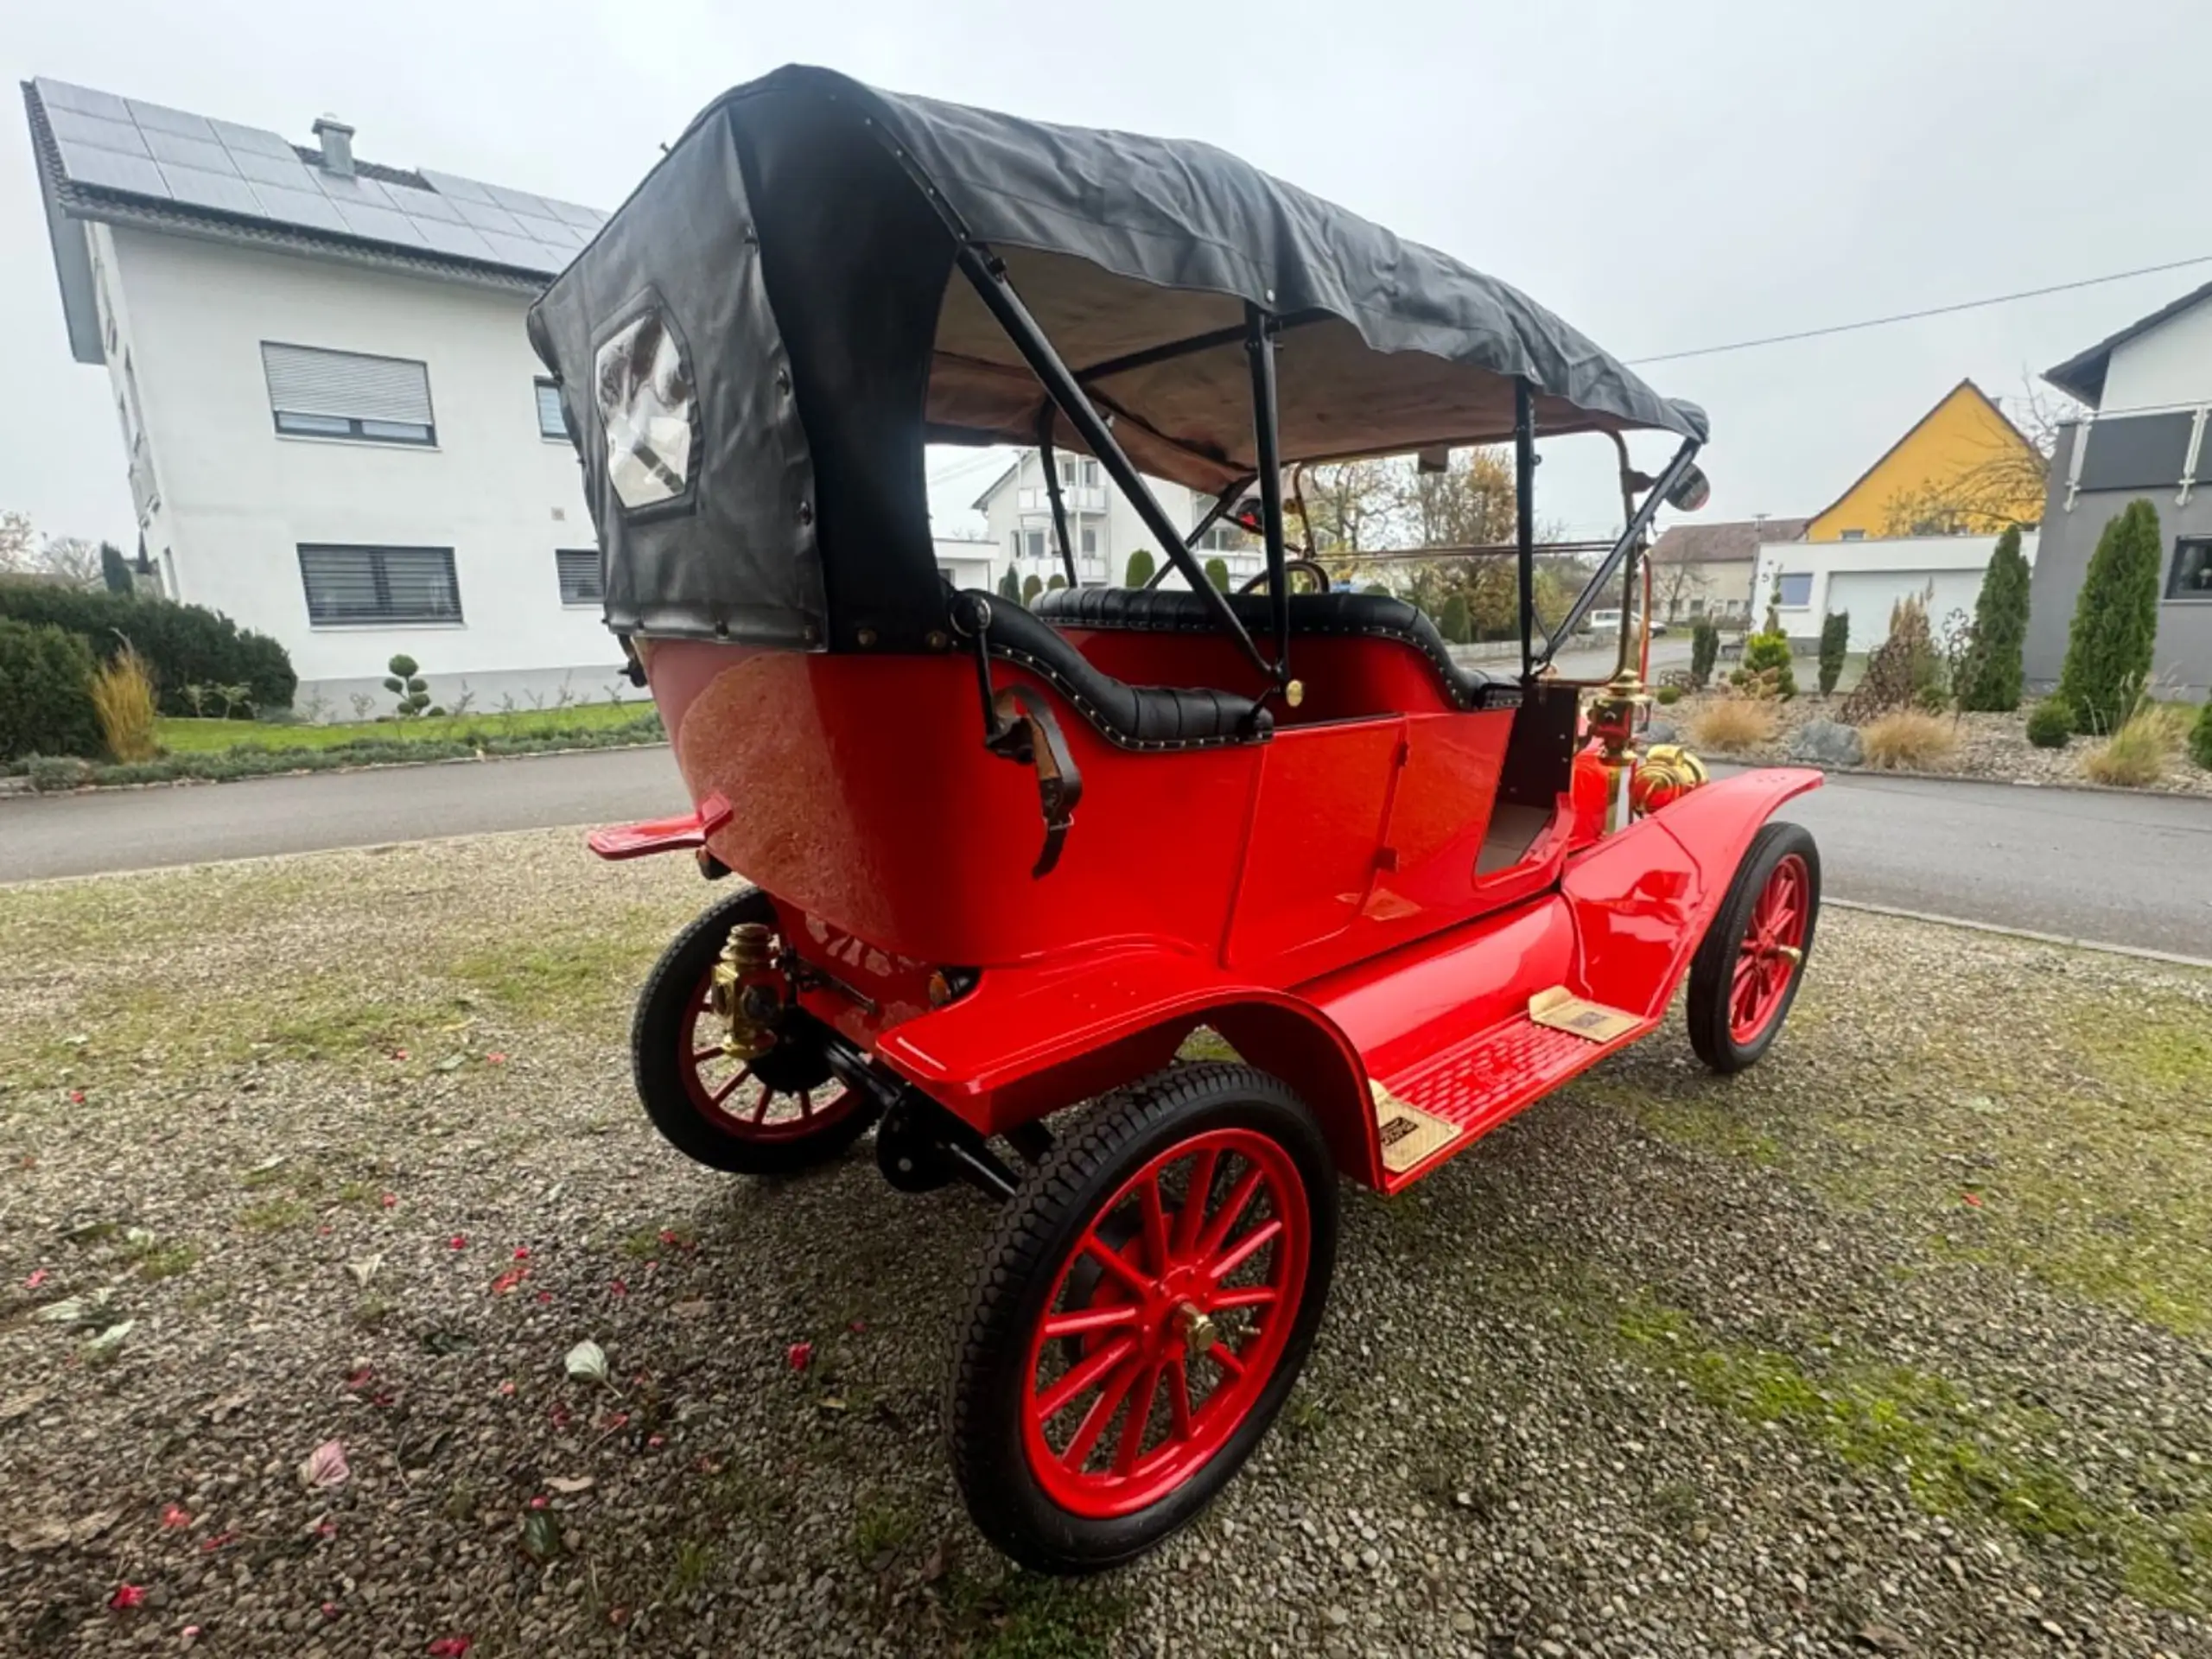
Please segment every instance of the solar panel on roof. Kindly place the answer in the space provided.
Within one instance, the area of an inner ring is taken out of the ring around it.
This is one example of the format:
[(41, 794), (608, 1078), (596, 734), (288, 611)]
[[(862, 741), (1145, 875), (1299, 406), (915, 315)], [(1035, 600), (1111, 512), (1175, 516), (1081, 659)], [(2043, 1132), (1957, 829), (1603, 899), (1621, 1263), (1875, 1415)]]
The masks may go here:
[(160, 169), (175, 200), (181, 203), (253, 217), (262, 217), (264, 209), (247, 181), (233, 175), (219, 174), (171, 163), (162, 163)]
[(429, 245), (418, 224), (403, 213), (361, 204), (339, 203), (339, 212), (349, 229), (357, 235), (403, 246), (419, 248)]
[(320, 193), (289, 189), (257, 181), (251, 188), (270, 218), (284, 224), (345, 234), (346, 228), (335, 207)]
[(446, 223), (419, 219), (416, 223), (429, 246), (441, 252), (455, 257), (486, 260), (493, 258), (492, 250), (481, 233), (465, 225)]
[(204, 140), (188, 137), (162, 129), (141, 129), (147, 146), (156, 161), (174, 163), (210, 172), (237, 175), (238, 170), (228, 149), (211, 138)]
[(403, 210), (413, 218), (456, 225), (464, 223), (457, 207), (434, 191), (410, 189), (403, 195), (395, 189), (394, 199), (403, 204)]
[(482, 234), (498, 263), (525, 270), (543, 270), (566, 262), (545, 245), (530, 238), (486, 230)]
[(48, 110), (62, 109), (133, 125), (126, 101), (112, 95), (67, 83), (41, 79), (33, 82)]
[(456, 201), (467, 200), (491, 206), (492, 199), (486, 188), (474, 181), (459, 176), (424, 168), (418, 170), (425, 180), (442, 194)]
[(607, 216), (595, 209), (556, 200), (549, 200), (549, 205), (554, 208), (558, 217), (571, 226), (588, 234), (594, 232)]
[(219, 120), (209, 122), (218, 139), (235, 154), (264, 156), (297, 162), (297, 157), (290, 143), (276, 133)]
[(130, 115), (142, 130), (149, 133), (160, 131), (195, 138), (212, 143), (216, 141), (212, 125), (205, 118), (135, 99), (124, 99)]
[(521, 228), (514, 215), (498, 207), (466, 199), (461, 199), (454, 202), (464, 222), (480, 230), (495, 231), (512, 235), (520, 235)]
[(59, 110), (48, 111), (48, 123), (57, 139), (123, 154), (147, 156), (150, 154), (137, 128), (130, 123), (109, 120), (74, 111)]
[(68, 175), (74, 181), (166, 200), (172, 194), (155, 163), (149, 159), (57, 139), (57, 146)]
[(342, 205), (359, 204), (391, 209), (394, 207), (393, 196), (387, 188), (377, 181), (358, 175), (340, 175), (309, 168), (310, 175), (316, 186), (334, 202)]
[(284, 157), (257, 152), (232, 149), (229, 150), (232, 162), (239, 175), (251, 181), (318, 194), (312, 171), (288, 152)]

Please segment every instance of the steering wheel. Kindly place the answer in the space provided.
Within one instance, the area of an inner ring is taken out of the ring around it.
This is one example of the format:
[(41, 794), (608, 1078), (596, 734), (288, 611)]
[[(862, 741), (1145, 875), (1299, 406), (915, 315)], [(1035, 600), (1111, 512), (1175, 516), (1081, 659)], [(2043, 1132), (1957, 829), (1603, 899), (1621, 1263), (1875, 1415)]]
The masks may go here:
[[(1314, 584), (1314, 591), (1325, 594), (1332, 590), (1330, 577), (1323, 567), (1311, 559), (1300, 557), (1286, 561), (1285, 572), (1287, 580), (1294, 574), (1302, 572), (1310, 576)], [(1249, 594), (1268, 582), (1269, 573), (1263, 569), (1236, 589), (1239, 596)]]

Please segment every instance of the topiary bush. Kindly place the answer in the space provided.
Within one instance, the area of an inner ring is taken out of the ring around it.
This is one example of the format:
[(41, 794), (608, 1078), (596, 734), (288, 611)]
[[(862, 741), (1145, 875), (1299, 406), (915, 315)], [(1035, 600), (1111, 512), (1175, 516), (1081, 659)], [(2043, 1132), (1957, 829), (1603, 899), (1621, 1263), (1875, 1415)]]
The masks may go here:
[(1656, 702), (1662, 706), (1671, 706), (1680, 702), (1683, 694), (1682, 688), (1674, 684), (1662, 684), (1655, 694)]
[(10, 760), (27, 755), (92, 757), (102, 753), (102, 737), (92, 689), (96, 658), (86, 639), (51, 625), (33, 625), (0, 617), (0, 759)]
[(1148, 549), (1138, 548), (1130, 554), (1126, 563), (1123, 587), (1132, 590), (1143, 589), (1157, 569), (1154, 556)]
[(1010, 563), (997, 585), (997, 591), (1000, 595), (1010, 601), (1019, 602), (1021, 597), (1020, 577)]
[(431, 706), (426, 681), (419, 677), (419, 664), (410, 657), (398, 653), (387, 663), (388, 675), (382, 683), (386, 690), (394, 694), (397, 700), (394, 711), (396, 716), (404, 720), (423, 715)]
[(1033, 571), (1023, 579), (1020, 595), (1021, 602), (1026, 606), (1033, 606), (1045, 590), (1045, 585), (1040, 576)]
[(245, 684), (258, 708), (283, 708), (291, 704), (298, 680), (283, 647), (270, 637), (240, 628), (228, 618), (211, 609), (163, 600), (0, 578), (0, 616), (33, 624), (51, 625), (86, 637), (99, 659), (111, 659), (128, 645), (136, 648), (149, 664), (162, 712), (178, 715), (190, 712), (182, 690), (187, 684)]
[(1470, 633), (1470, 613), (1464, 593), (1455, 590), (1445, 600), (1438, 622), (1439, 630), (1449, 643), (1467, 644)]
[(2161, 550), (2157, 511), (2148, 499), (2138, 499), (2106, 526), (2087, 569), (2077, 600), (2058, 690), (2073, 711), (2077, 731), (2113, 734), (2128, 716), (2150, 678), (2156, 630)]
[(1833, 613), (1825, 617), (1820, 639), (1818, 681), (1820, 692), (1823, 698), (1833, 695), (1839, 682), (1847, 652), (1851, 620), (1847, 613)]
[(1210, 583), (1219, 592), (1228, 593), (1230, 584), (1230, 574), (1225, 560), (1217, 556), (1206, 560), (1204, 566), (1205, 573)]
[(2065, 747), (2075, 734), (2072, 709), (2063, 698), (2053, 696), (2040, 701), (2030, 713), (2025, 724), (2025, 734), (2030, 744), (2040, 748), (2058, 749)]
[(1956, 687), (1961, 710), (2009, 713), (2018, 707), (2024, 690), (2023, 648), (2028, 620), (2031, 573), (2021, 549), (2020, 528), (2012, 525), (2004, 531), (1993, 552), (1977, 599), (1972, 629), (1973, 648)]
[(1848, 723), (1861, 725), (1885, 714), (1917, 707), (1938, 713), (1944, 705), (1944, 666), (1930, 631), (1923, 598), (1907, 594), (1893, 606), (1888, 636), (1869, 657), (1862, 677), (1842, 706), (1842, 718)]
[(1718, 657), (1719, 637), (1718, 627), (1709, 620), (1701, 618), (1693, 626), (1690, 675), (1692, 685), (1701, 690), (1709, 683)]

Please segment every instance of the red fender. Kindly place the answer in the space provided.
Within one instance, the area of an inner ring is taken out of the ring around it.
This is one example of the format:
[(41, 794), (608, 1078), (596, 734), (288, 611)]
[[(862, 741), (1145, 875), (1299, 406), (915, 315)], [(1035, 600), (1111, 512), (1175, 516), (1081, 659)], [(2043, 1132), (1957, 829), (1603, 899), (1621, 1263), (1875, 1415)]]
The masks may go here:
[(1560, 888), (1575, 926), (1580, 992), (1602, 1003), (1655, 1020), (1662, 1016), (1722, 901), (1751, 842), (1782, 802), (1821, 785), (1824, 774), (1808, 768), (1765, 768), (1704, 785), (1570, 859)]
[(1242, 1058), (1289, 1082), (1319, 1117), (1341, 1170), (1357, 1179), (1375, 1180), (1371, 1106), (1360, 1058), (1341, 1032), (1311, 1004), (1292, 993), (1236, 977), (1194, 955), (1147, 940), (1086, 949), (1082, 954), (987, 971), (969, 995), (895, 1026), (879, 1039), (874, 1051), (881, 1060), (984, 1135), (1001, 1132), (1160, 1069), (1193, 1029), (1204, 1025), (1217, 1031)]

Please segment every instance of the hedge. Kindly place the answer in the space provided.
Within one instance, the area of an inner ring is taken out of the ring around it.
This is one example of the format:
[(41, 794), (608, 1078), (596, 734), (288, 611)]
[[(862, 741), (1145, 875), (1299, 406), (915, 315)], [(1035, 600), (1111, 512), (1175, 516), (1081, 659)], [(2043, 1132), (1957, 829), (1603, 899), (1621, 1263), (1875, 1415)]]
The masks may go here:
[(103, 753), (103, 740), (91, 691), (95, 658), (86, 639), (53, 626), (38, 626), (0, 617), (0, 760), (12, 760), (27, 754), (98, 756)]
[(17, 580), (0, 580), (0, 616), (30, 624), (51, 625), (86, 637), (102, 660), (112, 658), (128, 641), (152, 667), (162, 712), (177, 715), (194, 713), (182, 690), (188, 684), (246, 685), (257, 709), (280, 709), (290, 706), (298, 680), (283, 645), (266, 636), (239, 628), (230, 618), (204, 607), (162, 600)]

